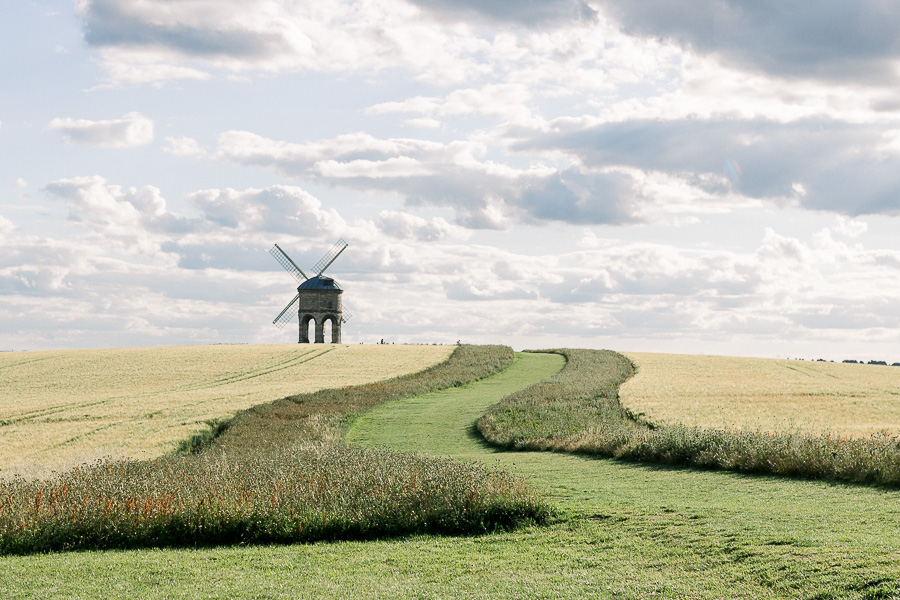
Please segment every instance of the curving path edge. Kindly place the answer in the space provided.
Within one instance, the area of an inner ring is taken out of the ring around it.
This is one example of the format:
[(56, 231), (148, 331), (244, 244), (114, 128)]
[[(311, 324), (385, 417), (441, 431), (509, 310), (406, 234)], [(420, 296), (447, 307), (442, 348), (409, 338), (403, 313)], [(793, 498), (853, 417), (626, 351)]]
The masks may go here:
[(365, 446), (387, 446), (396, 450), (421, 452), (437, 456), (449, 456), (455, 458), (472, 458), (497, 451), (483, 441), (474, 428), (475, 423), (488, 409), (506, 395), (534, 384), (559, 372), (565, 365), (565, 358), (559, 354), (539, 353), (516, 353), (513, 364), (497, 375), (463, 386), (448, 389), (417, 397), (388, 402), (358, 417), (348, 431), (346, 438), (349, 443)]

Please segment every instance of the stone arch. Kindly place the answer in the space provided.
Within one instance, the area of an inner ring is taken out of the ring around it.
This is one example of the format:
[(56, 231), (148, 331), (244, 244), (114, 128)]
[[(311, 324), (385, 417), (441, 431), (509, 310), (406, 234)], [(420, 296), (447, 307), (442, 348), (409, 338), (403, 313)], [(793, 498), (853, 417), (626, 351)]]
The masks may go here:
[(313, 315), (309, 314), (304, 314), (300, 320), (300, 336), (299, 343), (307, 343), (311, 342), (309, 334), (310, 322), (312, 322), (315, 331), (318, 332), (319, 324)]
[(341, 343), (341, 330), (340, 332), (341, 321), (335, 314), (327, 314), (321, 319), (322, 327), (322, 341), (325, 342), (325, 329), (327, 325), (330, 329), (330, 343), (337, 344)]

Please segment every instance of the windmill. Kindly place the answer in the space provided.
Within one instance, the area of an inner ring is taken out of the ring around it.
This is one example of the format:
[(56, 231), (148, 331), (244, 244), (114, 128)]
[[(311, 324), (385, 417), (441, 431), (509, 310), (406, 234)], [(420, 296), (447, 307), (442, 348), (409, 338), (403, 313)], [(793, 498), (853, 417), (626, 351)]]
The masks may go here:
[(281, 329), (293, 318), (292, 308), (297, 304), (300, 329), (299, 343), (310, 343), (308, 331), (310, 320), (315, 322), (315, 343), (324, 343), (324, 328), (326, 321), (331, 323), (331, 343), (341, 343), (341, 324), (347, 321), (351, 315), (342, 309), (342, 288), (331, 278), (323, 275), (326, 270), (348, 246), (346, 241), (339, 239), (326, 254), (312, 269), (317, 274), (310, 278), (296, 264), (276, 243), (269, 252), (300, 284), (297, 289), (297, 294), (272, 322)]

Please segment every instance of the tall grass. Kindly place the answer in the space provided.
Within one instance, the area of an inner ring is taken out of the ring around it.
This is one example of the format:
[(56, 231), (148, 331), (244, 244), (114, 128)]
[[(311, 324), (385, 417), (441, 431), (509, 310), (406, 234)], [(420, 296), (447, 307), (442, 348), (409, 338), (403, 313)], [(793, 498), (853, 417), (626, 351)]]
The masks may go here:
[(0, 484), (0, 553), (24, 553), (60, 550), (311, 541), (325, 539), (366, 538), (414, 533), (476, 533), (544, 519), (548, 508), (517, 478), (495, 469), (385, 450), (363, 450), (342, 444), (342, 426), (350, 413), (359, 412), (384, 401), (470, 382), (501, 370), (513, 360), (509, 348), (459, 346), (449, 360), (420, 373), (378, 383), (291, 397), (243, 412), (230, 423), (212, 425), (222, 434), (196, 447), (186, 456), (170, 456), (151, 461), (108, 461), (83, 466), (48, 479), (32, 481), (17, 478)]
[(334, 444), (231, 458), (222, 453), (211, 453), (186, 459), (163, 459), (152, 462), (112, 462), (80, 467), (50, 481), (19, 481), (4, 490), (0, 503), (0, 550), (4, 553), (29, 553), (59, 550), (302, 542), (326, 539), (350, 539), (414, 533), (474, 533), (512, 526), (540, 514), (540, 502), (526, 490), (522, 480), (481, 466), (383, 450), (365, 450)]
[(478, 429), (488, 441), (499, 446), (522, 450), (548, 450), (594, 454), (624, 459), (678, 465), (891, 486), (900, 486), (900, 438), (888, 435), (873, 435), (867, 438), (846, 438), (830, 434), (774, 433), (694, 427), (679, 425), (655, 427), (642, 421), (620, 404), (617, 389), (634, 371), (633, 364), (622, 355), (608, 351), (560, 349), (551, 351), (567, 357), (566, 367), (556, 376), (504, 398), (478, 421)]

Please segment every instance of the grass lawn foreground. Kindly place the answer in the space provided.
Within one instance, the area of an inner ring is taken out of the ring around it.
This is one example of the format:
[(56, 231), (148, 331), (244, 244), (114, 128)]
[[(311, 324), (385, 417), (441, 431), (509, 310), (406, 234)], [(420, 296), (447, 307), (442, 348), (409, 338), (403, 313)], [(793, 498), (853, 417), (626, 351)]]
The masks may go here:
[(558, 355), (519, 354), (512, 368), (491, 379), (423, 397), (389, 403), (361, 417), (348, 434), (350, 441), (495, 463), (527, 476), (558, 505), (558, 518), (550, 527), (533, 527), (507, 533), (463, 538), (420, 536), (379, 541), (180, 550), (84, 552), (0, 558), (0, 598), (195, 598), (218, 597), (276, 598), (350, 597), (359, 598), (567, 598), (900, 598), (900, 492), (869, 487), (652, 466), (564, 454), (496, 452), (472, 434), (472, 424), (497, 398), (501, 385), (520, 386), (539, 373), (551, 373), (562, 366)]

